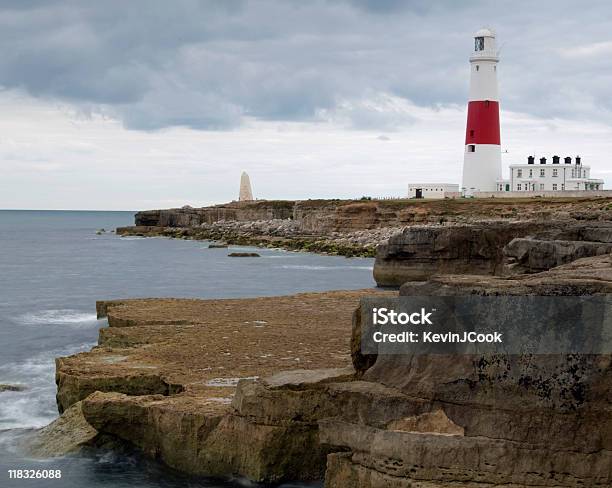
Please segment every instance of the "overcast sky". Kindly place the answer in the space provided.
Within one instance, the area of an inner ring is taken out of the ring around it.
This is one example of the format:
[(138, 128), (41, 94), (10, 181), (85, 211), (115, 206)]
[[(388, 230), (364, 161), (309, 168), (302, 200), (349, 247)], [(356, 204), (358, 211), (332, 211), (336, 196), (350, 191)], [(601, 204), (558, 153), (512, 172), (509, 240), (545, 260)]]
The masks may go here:
[(291, 199), (406, 195), (408, 182), (460, 182), (472, 35), (483, 26), (495, 28), (501, 50), (499, 72), (502, 126), (503, 165), (524, 160), (526, 156), (581, 155), (595, 177), (605, 178), (607, 188), (612, 185), (612, 5), (607, 1), (350, 0), (70, 1), (0, 0), (0, 208), (83, 209), (137, 209), (221, 203), (237, 198), (241, 170), (249, 172), (255, 197)]

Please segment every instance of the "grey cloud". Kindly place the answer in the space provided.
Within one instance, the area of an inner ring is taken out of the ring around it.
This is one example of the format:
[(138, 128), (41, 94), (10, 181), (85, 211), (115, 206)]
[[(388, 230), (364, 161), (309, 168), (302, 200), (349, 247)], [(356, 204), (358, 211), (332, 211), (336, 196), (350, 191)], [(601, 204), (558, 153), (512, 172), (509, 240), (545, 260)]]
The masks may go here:
[[(0, 38), (3, 48), (0, 58), (0, 86), (21, 89), (41, 98), (55, 98), (116, 114), (129, 128), (149, 130), (178, 125), (202, 129), (230, 129), (240, 125), (244, 116), (273, 120), (311, 120), (322, 110), (332, 111), (347, 100), (357, 103), (377, 92), (400, 96), (419, 105), (465, 104), (468, 79), (467, 58), (471, 48), (470, 33), (485, 24), (495, 26), (503, 46), (500, 70), (502, 107), (543, 117), (566, 116), (589, 118), (612, 124), (612, 100), (608, 95), (612, 69), (597, 52), (598, 46), (611, 40), (610, 6), (604, 1), (594, 0), (589, 9), (568, 0), (535, 2), (502, 0), (497, 2), (471, 0), (467, 2), (411, 0), (314, 0), (309, 2), (284, 0), (134, 1), (83, 2), (67, 1), (5, 1), (0, 4)], [(351, 111), (352, 128), (390, 130), (394, 124), (410, 122), (396, 114), (361, 109)]]

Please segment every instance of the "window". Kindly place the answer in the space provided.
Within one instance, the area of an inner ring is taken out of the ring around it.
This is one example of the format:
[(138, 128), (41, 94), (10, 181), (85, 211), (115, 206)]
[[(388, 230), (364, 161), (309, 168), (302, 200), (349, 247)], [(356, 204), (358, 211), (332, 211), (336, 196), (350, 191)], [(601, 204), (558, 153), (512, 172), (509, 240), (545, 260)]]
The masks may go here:
[(561, 190), (565, 190), (565, 185), (563, 184), (561, 184)]
[(510, 191), (510, 186), (511, 185), (507, 184), (505, 186), (505, 191)]
[(533, 176), (533, 170), (531, 169), (529, 169), (529, 178), (532, 178)]
[(557, 190), (557, 184), (552, 184), (552, 190), (555, 191)]
[(473, 152), (471, 153), (475, 152), (475, 145), (468, 145), (468, 152)]
[(522, 169), (517, 169), (517, 177), (520, 178), (522, 177)]
[(476, 37), (475, 40), (475, 51), (483, 51), (484, 49), (484, 37)]
[(540, 184), (539, 187), (540, 190), (544, 190), (544, 184)]
[(552, 171), (552, 175), (553, 177), (557, 177), (558, 175), (558, 169), (556, 168), (555, 167)]
[(522, 186), (519, 182), (519, 184), (517, 184), (517, 189), (519, 192), (522, 188)]
[(476, 65), (475, 67), (476, 71), (479, 71), (479, 65)]
[(543, 168), (541, 169), (540, 170), (540, 177), (545, 177), (545, 169)]

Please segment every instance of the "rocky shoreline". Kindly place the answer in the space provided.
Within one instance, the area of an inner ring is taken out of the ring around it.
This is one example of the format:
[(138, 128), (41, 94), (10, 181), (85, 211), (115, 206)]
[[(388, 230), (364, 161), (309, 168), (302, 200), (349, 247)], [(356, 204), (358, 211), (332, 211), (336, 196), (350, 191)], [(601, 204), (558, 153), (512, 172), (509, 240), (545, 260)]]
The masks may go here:
[(167, 227), (145, 226), (121, 227), (116, 229), (117, 234), (123, 236), (161, 237), (210, 241), (218, 242), (231, 245), (252, 246), (263, 248), (276, 248), (294, 251), (304, 251), (332, 255), (338, 255), (348, 257), (375, 257), (377, 245), (386, 240), (399, 229), (389, 228), (356, 231), (349, 233), (340, 233), (334, 232), (328, 235), (306, 235), (300, 232), (292, 220), (271, 220), (267, 221), (239, 222), (235, 221), (222, 221), (209, 224), (203, 224), (198, 227)]
[[(556, 213), (539, 219), (549, 204), (517, 218), (485, 218), (469, 215), (452, 222), (428, 222), (406, 226), (378, 246), (374, 274), (379, 285), (401, 286), (398, 291), (365, 290), (302, 294), (284, 297), (225, 300), (140, 299), (98, 302), (98, 316), (108, 318), (109, 327), (100, 330), (99, 345), (89, 352), (56, 360), (57, 405), (63, 416), (40, 433), (35, 446), (49, 455), (48, 445), (67, 453), (84, 445), (123, 441), (183, 472), (216, 476), (242, 476), (257, 482), (276, 483), (288, 480), (324, 480), (327, 488), (389, 488), (612, 487), (612, 355), (561, 354), (415, 355), (361, 354), (361, 300), (365, 297), (476, 295), (594, 296), (612, 293), (612, 231), (607, 200), (560, 202)], [(222, 221), (185, 227), (147, 226), (152, 232), (208, 232), (212, 227), (252, 237), (266, 231), (269, 239), (295, 239), (279, 233), (304, 233), (300, 223), (274, 219), (248, 222)]]
[[(314, 377), (343, 379), (352, 376), (349, 342), (352, 314), (363, 295), (390, 293), (371, 290), (311, 293), (282, 297), (213, 300), (167, 299), (141, 299), (97, 303), (98, 316), (107, 318), (109, 327), (100, 329), (98, 346), (90, 351), (56, 360), (57, 404), (62, 416), (39, 434), (31, 450), (38, 455), (63, 454), (113, 438), (133, 445), (170, 466), (188, 473), (213, 476), (242, 475), (258, 481), (275, 481), (291, 479), (318, 479), (322, 478), (326, 450), (317, 446), (315, 422), (306, 418), (292, 423), (282, 419), (274, 420), (272, 411), (259, 419), (247, 407), (247, 399), (236, 396), (237, 387), (243, 381), (271, 381), (281, 385), (287, 382), (306, 385), (316, 382), (309, 372), (315, 369)], [(250, 446), (241, 441), (245, 435), (251, 438)], [(243, 404), (237, 414), (233, 407), (239, 403)], [(259, 401), (250, 409), (262, 407)]]
[(420, 225), (432, 226), (467, 225), (490, 220), (516, 221), (546, 221), (552, 218), (570, 221), (606, 221), (612, 219), (612, 200), (607, 198), (560, 198), (550, 199), (535, 198), (529, 199), (447, 200), (347, 201), (331, 200), (234, 202), (210, 207), (144, 211), (136, 214), (134, 226), (117, 228), (118, 235), (129, 236), (162, 237), (216, 241), (234, 245), (247, 245), (352, 257), (375, 257), (377, 247), (405, 229)]
[[(612, 355), (487, 356), (361, 356), (359, 348), (360, 326), (359, 299), (369, 295), (396, 296), (396, 292), (361, 291), (334, 292), (254, 299), (218, 300), (135, 300), (98, 302), (98, 314), (108, 318), (109, 327), (100, 330), (99, 346), (89, 352), (57, 359), (58, 407), (65, 414), (41, 432), (34, 446), (46, 455), (72, 452), (83, 446), (109, 443), (109, 438), (125, 442), (185, 473), (219, 476), (239, 475), (260, 482), (325, 479), (326, 488), (433, 487), (608, 487), (612, 479), (612, 422), (610, 399), (612, 380)], [(426, 294), (499, 294), (580, 295), (609, 294), (612, 290), (612, 257), (607, 254), (577, 260), (542, 272), (505, 278), (479, 275), (439, 275), (427, 281), (405, 283), (399, 295)]]

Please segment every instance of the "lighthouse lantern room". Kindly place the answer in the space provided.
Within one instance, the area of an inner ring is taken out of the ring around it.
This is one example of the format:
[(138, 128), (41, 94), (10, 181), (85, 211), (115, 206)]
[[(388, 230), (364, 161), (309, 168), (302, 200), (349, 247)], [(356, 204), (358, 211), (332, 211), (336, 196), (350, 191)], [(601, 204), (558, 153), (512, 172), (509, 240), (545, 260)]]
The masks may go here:
[(499, 61), (496, 43), (495, 33), (489, 29), (481, 29), (474, 36), (474, 50), (470, 59), (471, 72), (464, 159), (462, 189), (465, 195), (469, 196), (478, 191), (495, 191), (497, 187), (497, 182), (501, 177), (501, 161), (499, 107), (497, 75), (497, 66)]

